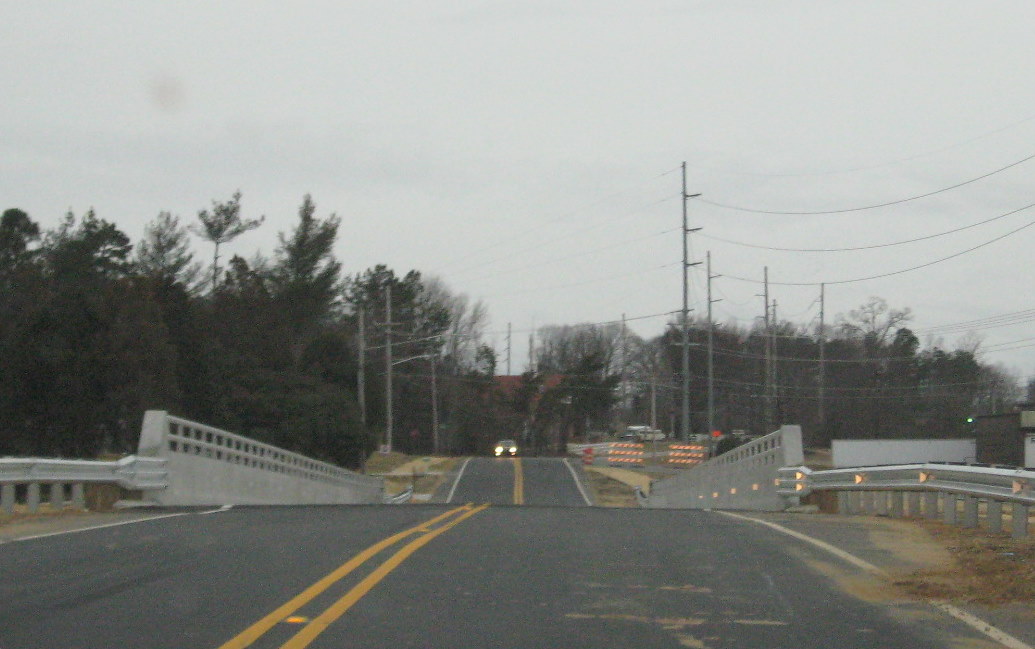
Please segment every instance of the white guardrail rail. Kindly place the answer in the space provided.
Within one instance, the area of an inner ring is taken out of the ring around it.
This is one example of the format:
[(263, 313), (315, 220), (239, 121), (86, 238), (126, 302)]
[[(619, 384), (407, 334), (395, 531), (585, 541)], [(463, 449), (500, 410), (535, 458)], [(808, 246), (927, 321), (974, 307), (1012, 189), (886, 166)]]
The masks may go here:
[(902, 517), (940, 518), (949, 524), (956, 524), (966, 527), (980, 527), (983, 514), (986, 528), (993, 533), (1002, 533), (1004, 522), (1004, 504), (1010, 504), (1009, 518), (1012, 535), (1019, 538), (1027, 537), (1029, 509), (1035, 502), (1035, 471), (1011, 468), (940, 463), (845, 468), (816, 471), (803, 466), (782, 468), (776, 481), (777, 492), (787, 498), (804, 498), (814, 493), (835, 492), (837, 512), (845, 514), (872, 514)]
[(52, 509), (63, 509), (70, 500), (74, 508), (83, 509), (86, 505), (85, 484), (113, 484), (129, 490), (147, 491), (166, 488), (168, 475), (166, 459), (131, 456), (115, 461), (101, 461), (25, 458), (0, 458), (0, 511), (7, 514), (14, 513), (17, 487), (24, 484), (26, 510), (31, 513), (38, 511), (42, 501), (42, 487), (46, 487), (48, 491), (47, 501)]

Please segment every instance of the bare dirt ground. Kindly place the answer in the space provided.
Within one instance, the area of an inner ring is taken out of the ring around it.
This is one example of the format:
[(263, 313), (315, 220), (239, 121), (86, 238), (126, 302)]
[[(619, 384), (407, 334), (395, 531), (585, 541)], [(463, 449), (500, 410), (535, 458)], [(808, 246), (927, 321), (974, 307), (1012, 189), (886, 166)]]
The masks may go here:
[(1012, 603), (1035, 603), (1035, 539), (1016, 540), (1004, 535), (992, 535), (983, 530), (965, 529), (931, 521), (915, 521), (948, 553), (948, 561), (938, 566), (918, 570), (895, 582), (897, 586), (918, 597), (995, 606)]
[(416, 500), (421, 500), (420, 496), (429, 496), (434, 493), (457, 464), (459, 458), (431, 457), (415, 457), (397, 453), (385, 454), (373, 453), (366, 463), (366, 472), (370, 475), (381, 475), (385, 481), (385, 492), (389, 494), (398, 494), (413, 485)]

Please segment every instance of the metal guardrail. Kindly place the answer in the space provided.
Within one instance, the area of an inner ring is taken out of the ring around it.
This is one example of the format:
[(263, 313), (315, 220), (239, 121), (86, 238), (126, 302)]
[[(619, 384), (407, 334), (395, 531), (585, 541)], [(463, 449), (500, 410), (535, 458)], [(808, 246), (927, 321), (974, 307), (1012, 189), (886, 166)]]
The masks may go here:
[(166, 459), (129, 456), (116, 461), (71, 460), (36, 458), (0, 458), (0, 511), (10, 514), (14, 511), (17, 486), (24, 485), (26, 490), (25, 499), (26, 509), (31, 513), (38, 511), (41, 501), (41, 486), (47, 484), (49, 491), (49, 501), (51, 508), (62, 509), (67, 501), (66, 487), (70, 488), (73, 507), (85, 508), (85, 484), (113, 484), (129, 490), (164, 490), (169, 483)]
[(978, 528), (983, 508), (987, 528), (995, 534), (1003, 530), (1003, 504), (1011, 504), (1011, 530), (1014, 537), (1027, 537), (1029, 508), (1035, 504), (1035, 471), (1013, 468), (933, 463), (847, 468), (815, 471), (803, 466), (781, 468), (776, 479), (777, 493), (786, 497), (805, 497), (817, 492), (833, 491), (838, 493), (837, 507), (840, 513), (868, 513), (901, 517), (941, 518), (947, 523)]

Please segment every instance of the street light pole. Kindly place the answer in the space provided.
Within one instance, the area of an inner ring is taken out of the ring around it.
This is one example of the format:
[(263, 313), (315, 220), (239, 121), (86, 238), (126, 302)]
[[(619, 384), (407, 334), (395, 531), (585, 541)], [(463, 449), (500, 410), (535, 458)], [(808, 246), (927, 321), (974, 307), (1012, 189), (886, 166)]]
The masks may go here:
[(393, 423), (392, 378), (392, 323), (391, 300), (391, 283), (386, 286), (386, 378), (386, 442), (385, 440), (386, 451), (390, 453), (392, 449)]
[(437, 396), (436, 356), (432, 354), (429, 358), (431, 365), (431, 386), (432, 408), (433, 444), (433, 454), (437, 455), (439, 451), (439, 426)]

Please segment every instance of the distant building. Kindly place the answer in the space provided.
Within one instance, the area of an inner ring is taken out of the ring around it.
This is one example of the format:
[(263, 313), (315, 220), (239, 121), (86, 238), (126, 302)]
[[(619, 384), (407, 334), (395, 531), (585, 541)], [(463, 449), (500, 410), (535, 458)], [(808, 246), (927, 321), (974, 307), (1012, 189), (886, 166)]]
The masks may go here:
[(992, 415), (982, 415), (974, 418), (977, 459), (978, 463), (997, 464), (1022, 467), (1035, 467), (1035, 410), (1023, 410), (1014, 412)]

